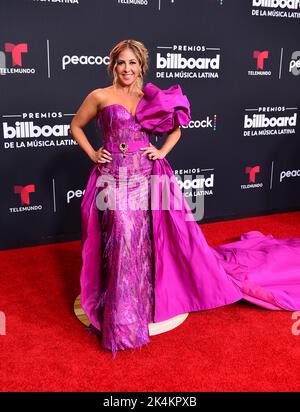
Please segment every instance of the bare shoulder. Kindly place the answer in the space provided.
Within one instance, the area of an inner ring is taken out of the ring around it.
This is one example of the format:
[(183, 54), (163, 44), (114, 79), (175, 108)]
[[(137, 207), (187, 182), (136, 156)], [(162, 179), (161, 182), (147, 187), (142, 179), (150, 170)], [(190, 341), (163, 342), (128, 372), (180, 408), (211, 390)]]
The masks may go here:
[(95, 89), (88, 94), (88, 98), (96, 105), (98, 109), (101, 109), (108, 99), (109, 99), (110, 95), (110, 87), (106, 87), (102, 88), (99, 88)]
[[(104, 107), (114, 103), (119, 100), (120, 100), (120, 97), (116, 95), (114, 91), (112, 86), (102, 88), (98, 88), (90, 92), (88, 96), (87, 96), (89, 101), (90, 101), (93, 106), (96, 106), (97, 110), (100, 110)], [(142, 90), (138, 90), (139, 99), (143, 97), (144, 94)]]
[(107, 97), (107, 87), (103, 87), (103, 88), (96, 89), (91, 91), (88, 95), (87, 97), (95, 104), (98, 106), (101, 106), (106, 99)]

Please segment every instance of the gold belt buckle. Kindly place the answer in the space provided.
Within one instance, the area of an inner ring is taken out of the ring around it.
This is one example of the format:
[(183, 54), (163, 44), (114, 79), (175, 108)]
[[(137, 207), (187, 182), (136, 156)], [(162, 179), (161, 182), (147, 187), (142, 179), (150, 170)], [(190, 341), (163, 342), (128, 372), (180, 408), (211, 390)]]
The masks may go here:
[(123, 143), (120, 143), (119, 147), (122, 152), (125, 153), (128, 149), (128, 147), (126, 143), (125, 142), (121, 142)]

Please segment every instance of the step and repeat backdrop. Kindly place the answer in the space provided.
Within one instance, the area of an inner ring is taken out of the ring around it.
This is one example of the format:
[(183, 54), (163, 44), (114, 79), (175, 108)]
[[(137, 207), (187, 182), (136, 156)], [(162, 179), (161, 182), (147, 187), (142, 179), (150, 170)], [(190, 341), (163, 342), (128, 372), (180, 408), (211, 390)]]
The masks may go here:
[[(125, 39), (135, 39), (144, 43), (150, 54), (150, 69), (143, 82), (152, 82), (163, 89), (178, 83), (191, 103), (191, 120), (189, 125), (182, 128), (182, 137), (167, 158), (179, 180), (185, 179), (181, 186), (189, 203), (204, 195), (204, 214), (199, 223), (286, 211), (298, 210), (300, 206), (300, 138), (299, 124), (300, 86), (300, 0), (47, 0), (0, 0), (0, 34), (1, 130), (0, 142), (1, 194), (1, 249), (76, 239), (81, 238), (80, 205), (89, 174), (93, 164), (72, 138), (70, 131), (70, 122), (86, 95), (96, 88), (109, 86), (112, 82), (107, 73), (108, 55), (114, 44)], [(84, 130), (95, 150), (102, 145), (101, 132), (93, 119)], [(160, 147), (165, 137), (154, 138), (152, 143)]]

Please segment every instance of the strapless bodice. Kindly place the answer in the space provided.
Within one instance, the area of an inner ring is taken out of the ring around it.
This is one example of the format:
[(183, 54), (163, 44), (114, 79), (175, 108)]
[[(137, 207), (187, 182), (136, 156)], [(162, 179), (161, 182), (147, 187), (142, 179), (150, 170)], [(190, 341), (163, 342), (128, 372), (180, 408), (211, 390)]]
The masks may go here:
[[(110, 104), (101, 109), (97, 114), (97, 121), (103, 137), (103, 146), (109, 148), (110, 144), (123, 143), (142, 141), (146, 143), (141, 146), (146, 147), (149, 145), (150, 134), (142, 128), (135, 115), (132, 115), (126, 108), (119, 104)], [(120, 151), (112, 153), (112, 161), (104, 163), (100, 166), (102, 171), (117, 176), (119, 172), (119, 167), (126, 167), (127, 169), (128, 175), (139, 173), (140, 174), (149, 174), (152, 168), (153, 162), (146, 155), (142, 156), (143, 151), (138, 148), (135, 151), (123, 153)]]
[[(143, 88), (143, 96), (137, 106), (135, 116), (131, 113), (122, 105), (117, 103), (108, 105), (99, 110), (97, 114), (97, 121), (102, 134), (104, 146), (117, 146), (122, 143), (135, 142), (134, 147), (140, 146), (138, 142), (146, 142), (145, 146), (150, 146), (150, 137), (155, 135), (160, 136), (171, 131), (175, 128), (181, 125), (188, 126), (190, 119), (190, 106), (187, 97), (183, 95), (180, 85), (174, 85), (165, 90), (159, 88), (152, 83), (147, 83)], [(152, 166), (155, 161), (149, 159), (147, 155), (142, 156), (143, 151), (139, 149), (130, 153), (130, 149), (124, 153), (114, 153), (112, 162), (102, 164), (103, 170), (115, 174), (121, 166), (126, 166), (132, 173), (137, 172), (148, 174)]]
[(104, 143), (123, 142), (127, 142), (131, 140), (144, 140), (149, 141), (150, 135), (162, 136), (167, 133), (182, 125), (187, 126), (191, 118), (190, 113), (190, 105), (186, 96), (182, 94), (181, 88), (179, 84), (173, 85), (165, 90), (159, 88), (152, 83), (148, 82), (143, 88), (143, 96), (140, 100), (137, 106), (135, 116), (131, 113), (122, 105), (117, 103), (108, 105), (98, 111), (97, 115), (98, 123), (103, 135)]
[(137, 141), (141, 140), (149, 142), (149, 132), (145, 131), (137, 120), (136, 116), (132, 114), (123, 106), (119, 104), (110, 104), (99, 110), (97, 114), (97, 118), (98, 124), (103, 136), (104, 144), (108, 143), (119, 142)]

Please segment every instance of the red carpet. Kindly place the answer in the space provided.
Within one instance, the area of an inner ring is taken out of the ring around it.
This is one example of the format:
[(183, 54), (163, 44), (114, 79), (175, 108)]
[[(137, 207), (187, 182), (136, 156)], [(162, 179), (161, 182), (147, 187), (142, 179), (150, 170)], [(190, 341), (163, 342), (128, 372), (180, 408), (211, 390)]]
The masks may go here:
[[(6, 336), (0, 336), (0, 391), (300, 391), (300, 335), (296, 336), (291, 333), (292, 323), (291, 312), (278, 311), (272, 312), (241, 302), (229, 306), (202, 312), (191, 313), (185, 322), (175, 330), (152, 337), (149, 345), (133, 351), (118, 352), (114, 361), (109, 352), (104, 352), (100, 347), (96, 336), (89, 333), (73, 314), (73, 302), (79, 291), (79, 275), (81, 262), (80, 241), (12, 250), (1, 252), (0, 297), (0, 310), (6, 314)], [(252, 230), (258, 230), (276, 237), (300, 237), (300, 212), (294, 212), (240, 220), (200, 225), (210, 245), (217, 245), (235, 240), (240, 233)]]

